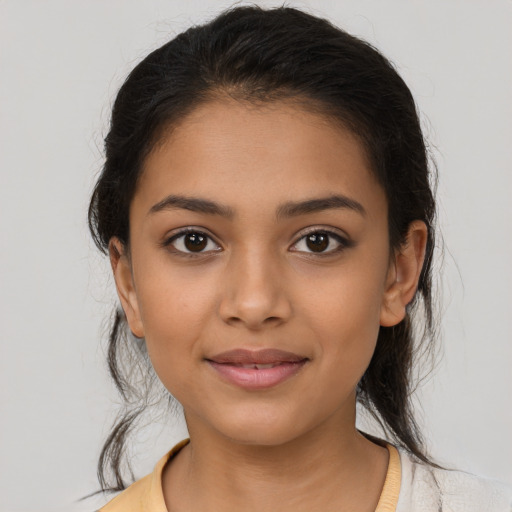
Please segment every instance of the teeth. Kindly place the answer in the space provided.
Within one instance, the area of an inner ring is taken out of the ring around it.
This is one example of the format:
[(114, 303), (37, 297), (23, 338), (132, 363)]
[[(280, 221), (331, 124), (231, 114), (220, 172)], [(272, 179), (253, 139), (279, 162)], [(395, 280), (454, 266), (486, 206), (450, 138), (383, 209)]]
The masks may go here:
[(240, 365), (240, 367), (250, 369), (269, 369), (274, 367), (280, 364), (281, 363), (270, 363), (268, 364), (244, 364)]

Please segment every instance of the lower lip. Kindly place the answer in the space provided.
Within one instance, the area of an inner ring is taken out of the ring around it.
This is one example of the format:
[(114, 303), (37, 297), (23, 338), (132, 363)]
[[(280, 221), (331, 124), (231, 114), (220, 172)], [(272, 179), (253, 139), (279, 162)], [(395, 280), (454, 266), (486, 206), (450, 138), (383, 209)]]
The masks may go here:
[(215, 369), (225, 381), (245, 389), (256, 390), (264, 389), (273, 387), (287, 380), (299, 372), (306, 363), (305, 359), (297, 362), (285, 362), (271, 368), (260, 369), (246, 368), (224, 363), (217, 363), (213, 361), (208, 361), (211, 367)]

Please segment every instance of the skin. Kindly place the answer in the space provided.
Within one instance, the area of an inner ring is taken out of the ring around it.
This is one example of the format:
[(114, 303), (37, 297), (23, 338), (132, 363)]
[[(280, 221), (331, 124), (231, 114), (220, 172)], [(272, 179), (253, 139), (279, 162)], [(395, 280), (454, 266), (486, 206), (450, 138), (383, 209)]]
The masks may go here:
[[(371, 359), (380, 326), (394, 325), (403, 319), (406, 305), (413, 299), (424, 256), (427, 229), (421, 221), (412, 222), (406, 244), (397, 252), (389, 249), (386, 195), (372, 174), (362, 145), (352, 133), (289, 102), (254, 107), (228, 99), (212, 101), (195, 110), (164, 137), (148, 157), (130, 209), (130, 251), (116, 239), (111, 240), (110, 255), (118, 292), (131, 329), (136, 336), (145, 337), (151, 361), (164, 386), (183, 404), (191, 441), (163, 471), (163, 491), (169, 511), (375, 510), (387, 472), (388, 450), (364, 438), (355, 428), (355, 389)], [(296, 375), (271, 388), (250, 391), (223, 381), (205, 359), (234, 348), (248, 349), (275, 348), (298, 354), (309, 359)], [(335, 195), (347, 197), (363, 206), (364, 212), (348, 208), (333, 208), (276, 219), (276, 210), (283, 204)], [(231, 209), (231, 218), (172, 207), (150, 211), (170, 194), (211, 200)], [(183, 227), (192, 227), (210, 236), (205, 251), (186, 257), (183, 237), (169, 241)], [(350, 242), (341, 244), (332, 237), (324, 254), (314, 252), (303, 237), (312, 230), (336, 233)]]

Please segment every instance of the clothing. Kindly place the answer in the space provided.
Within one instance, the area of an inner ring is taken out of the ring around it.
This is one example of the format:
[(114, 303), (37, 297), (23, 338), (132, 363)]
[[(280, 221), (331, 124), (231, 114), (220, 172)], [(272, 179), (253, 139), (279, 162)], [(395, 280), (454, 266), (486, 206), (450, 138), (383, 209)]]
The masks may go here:
[(445, 470), (433, 468), (416, 460), (405, 451), (400, 449), (400, 457), (402, 469), (402, 482), (397, 512), (512, 512), (512, 488), (503, 484), (460, 471)]
[[(404, 450), (387, 443), (390, 458), (384, 486), (375, 512), (512, 512), (512, 488), (496, 482), (477, 477), (468, 473), (433, 468), (417, 460)], [(137, 481), (99, 510), (99, 512), (168, 512), (164, 500), (162, 488), (162, 471), (167, 462), (181, 450), (189, 441), (188, 439), (179, 443), (159, 461), (151, 474)]]

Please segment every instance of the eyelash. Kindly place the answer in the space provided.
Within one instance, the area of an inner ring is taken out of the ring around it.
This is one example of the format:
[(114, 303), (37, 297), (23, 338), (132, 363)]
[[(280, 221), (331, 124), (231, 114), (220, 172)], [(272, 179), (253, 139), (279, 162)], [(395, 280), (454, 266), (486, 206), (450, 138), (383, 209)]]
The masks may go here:
[[(211, 241), (213, 241), (212, 237), (207, 234), (199, 229), (190, 227), (181, 230), (175, 234), (165, 240), (162, 245), (166, 248), (170, 249), (173, 253), (181, 257), (189, 258), (193, 258), (204, 257), (208, 252), (188, 252), (177, 249), (174, 247), (172, 247), (173, 243), (181, 238), (183, 238), (188, 234), (196, 234), (204, 237), (208, 239), (207, 245)], [(214, 251), (215, 253), (218, 249)]]
[[(294, 250), (294, 252), (301, 252), (318, 257), (327, 257), (340, 252), (346, 249), (354, 246), (354, 242), (339, 234), (328, 229), (315, 228), (302, 234), (300, 237), (291, 247), (295, 246), (300, 242), (304, 240), (309, 236), (313, 234), (320, 234), (327, 235), (330, 239), (334, 239), (339, 245), (337, 247), (326, 252), (312, 252)], [(211, 241), (218, 246), (211, 236), (199, 229), (190, 227), (183, 229), (165, 240), (161, 245), (166, 248), (172, 248), (172, 252), (181, 257), (190, 258), (194, 258), (203, 257), (209, 253), (218, 251), (221, 249), (216, 249), (213, 251), (187, 252), (173, 247), (173, 243), (189, 234), (196, 234), (204, 237), (208, 239), (207, 244)], [(331, 244), (331, 240), (329, 240), (328, 248)]]

